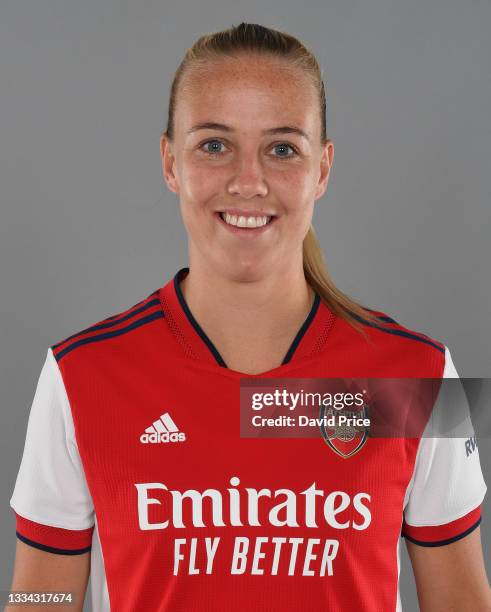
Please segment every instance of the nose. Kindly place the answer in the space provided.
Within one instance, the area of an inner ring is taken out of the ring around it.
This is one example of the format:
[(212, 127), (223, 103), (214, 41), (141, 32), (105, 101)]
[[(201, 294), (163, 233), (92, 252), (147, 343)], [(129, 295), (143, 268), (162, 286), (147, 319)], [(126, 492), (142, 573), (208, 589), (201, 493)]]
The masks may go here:
[(245, 199), (250, 199), (256, 196), (264, 197), (268, 194), (268, 189), (263, 172), (263, 168), (256, 154), (252, 153), (247, 155), (242, 156), (234, 169), (232, 178), (228, 181), (227, 190), (230, 195), (237, 195)]

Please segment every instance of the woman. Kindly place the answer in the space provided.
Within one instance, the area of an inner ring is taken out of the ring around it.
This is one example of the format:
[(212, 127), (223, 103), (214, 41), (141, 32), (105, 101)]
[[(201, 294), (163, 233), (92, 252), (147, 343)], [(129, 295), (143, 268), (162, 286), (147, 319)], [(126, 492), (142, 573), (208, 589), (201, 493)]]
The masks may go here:
[[(324, 194), (333, 161), (333, 142), (326, 137), (324, 89), (317, 62), (309, 50), (290, 35), (244, 22), (229, 30), (201, 37), (186, 54), (172, 85), (167, 129), (161, 138), (162, 170), (169, 189), (178, 195), (188, 237), (189, 265), (142, 301), (50, 347), (31, 409), (25, 450), (11, 502), (17, 521), (17, 556), (12, 589), (47, 588), (84, 594), (90, 562), (94, 610), (314, 610), (383, 612), (401, 610), (398, 585), (400, 534), (406, 536), (422, 610), (491, 610), (491, 600), (479, 539), (480, 507), (486, 491), (476, 447), (466, 456), (462, 439), (402, 438), (337, 439), (322, 428), (312, 437), (241, 436), (239, 396), (262, 379), (361, 377), (457, 377), (447, 346), (423, 334), (407, 329), (382, 313), (368, 310), (341, 293), (329, 279), (311, 222), (315, 202)], [(47, 581), (56, 563), (58, 579)], [(443, 410), (440, 396), (432, 410)]]

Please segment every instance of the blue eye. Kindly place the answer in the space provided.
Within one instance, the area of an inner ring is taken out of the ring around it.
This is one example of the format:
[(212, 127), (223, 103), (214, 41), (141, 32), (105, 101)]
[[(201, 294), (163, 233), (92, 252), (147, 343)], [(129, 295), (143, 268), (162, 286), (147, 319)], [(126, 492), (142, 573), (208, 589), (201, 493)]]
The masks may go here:
[[(219, 150), (218, 150), (220, 146), (224, 146), (224, 143), (217, 139), (211, 139), (201, 144), (199, 148), (206, 154), (213, 156), (219, 156), (224, 152)], [(298, 152), (295, 147), (287, 143), (277, 143), (279, 144), (273, 145), (272, 149), (280, 149), (284, 151), (290, 149), (293, 151), (293, 154), (287, 155), (276, 155), (275, 157), (282, 160), (285, 159), (287, 160), (294, 157), (298, 155)], [(213, 146), (212, 150), (208, 149), (209, 145)]]
[[(224, 144), (220, 141), (215, 139), (208, 141), (202, 144), (204, 145), (201, 146), (206, 146), (213, 143), (215, 145), (222, 145)], [(213, 150), (208, 150), (208, 149), (203, 152), (213, 155), (218, 155), (222, 152), (221, 151)]]
[[(290, 145), (286, 143), (279, 143), (281, 144), (274, 145), (274, 149), (281, 148), (284, 150), (287, 149), (291, 149), (294, 153), (296, 155), (297, 153), (295, 149)], [(282, 158), (286, 158), (293, 157), (294, 155), (290, 155), (284, 156), (286, 155), (281, 155), (278, 157)]]

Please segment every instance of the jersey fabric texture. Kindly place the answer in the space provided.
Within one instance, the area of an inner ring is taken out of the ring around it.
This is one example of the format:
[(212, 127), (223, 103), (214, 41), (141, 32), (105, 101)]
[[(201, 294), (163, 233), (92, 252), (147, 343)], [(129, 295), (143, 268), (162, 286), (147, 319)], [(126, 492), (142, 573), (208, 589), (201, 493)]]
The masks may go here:
[[(49, 347), (39, 379), (28, 420), (25, 446), (10, 505), (15, 513), (17, 537), (29, 545), (52, 553), (72, 555), (90, 552), (92, 603), (95, 612), (176, 611), (285, 611), (312, 610), (383, 612), (400, 611), (399, 572), (401, 535), (422, 546), (444, 546), (467, 535), (479, 525), (486, 488), (476, 446), (470, 454), (463, 438), (369, 438), (360, 451), (348, 458), (338, 456), (322, 438), (284, 439), (240, 438), (239, 398), (241, 378), (416, 377), (458, 377), (447, 346), (423, 334), (409, 330), (379, 311), (375, 313), (388, 326), (365, 325), (369, 342), (343, 319), (334, 315), (317, 294), (307, 319), (297, 333), (281, 365), (263, 374), (250, 375), (229, 369), (213, 344), (190, 311), (178, 284), (190, 269), (182, 268), (169, 282), (138, 303)], [(432, 410), (446, 409), (438, 400)]]

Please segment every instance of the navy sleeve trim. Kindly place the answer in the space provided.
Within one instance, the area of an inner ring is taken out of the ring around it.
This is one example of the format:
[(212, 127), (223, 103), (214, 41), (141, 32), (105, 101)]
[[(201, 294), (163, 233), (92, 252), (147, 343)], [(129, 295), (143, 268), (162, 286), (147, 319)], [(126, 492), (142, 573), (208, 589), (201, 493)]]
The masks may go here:
[(71, 555), (77, 555), (85, 553), (91, 551), (91, 546), (81, 549), (62, 549), (48, 546), (34, 541), (27, 538), (16, 531), (16, 535), (18, 539), (31, 546), (44, 551), (56, 554)]
[(481, 523), (482, 517), (480, 517), (473, 525), (466, 530), (460, 534), (453, 537), (445, 540), (435, 541), (420, 541), (404, 534), (400, 534), (404, 537), (409, 541), (415, 544), (426, 547), (435, 547), (448, 545), (461, 539), (468, 535), (478, 527)]

